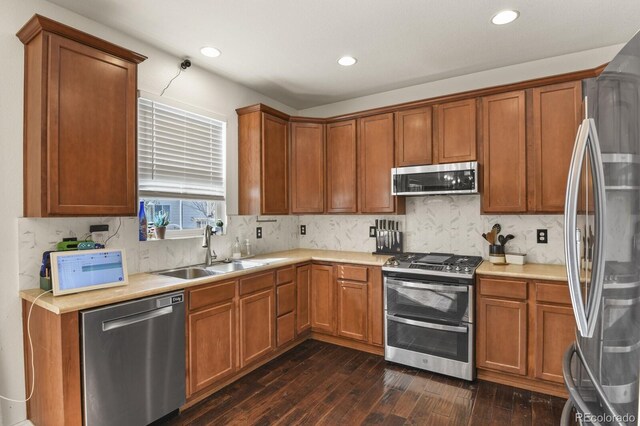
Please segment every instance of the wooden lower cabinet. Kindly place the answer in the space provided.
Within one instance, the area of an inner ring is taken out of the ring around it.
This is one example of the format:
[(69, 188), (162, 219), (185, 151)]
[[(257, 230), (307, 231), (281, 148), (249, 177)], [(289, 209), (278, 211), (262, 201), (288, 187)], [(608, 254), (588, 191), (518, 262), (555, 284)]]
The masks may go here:
[(295, 315), (294, 311), (277, 318), (277, 347), (281, 347), (281, 346), (294, 340), (296, 335), (295, 328)]
[(338, 327), (338, 335), (356, 340), (365, 341), (367, 340), (368, 297), (367, 292), (367, 283), (338, 280), (338, 317), (337, 321)]
[(317, 331), (335, 334), (336, 329), (335, 316), (335, 297), (333, 267), (332, 265), (327, 265), (313, 264), (311, 268), (311, 325), (312, 331)]
[(527, 302), (512, 300), (505, 300), (483, 297), (479, 300), (478, 319), (478, 347), (477, 362), (478, 366), (521, 375), (527, 375)]
[(541, 379), (547, 380), (559, 383), (564, 383), (562, 372), (562, 357), (569, 346), (575, 339), (575, 325), (573, 310), (571, 306), (557, 306), (545, 304), (537, 304), (535, 312), (535, 348), (534, 352), (535, 362), (535, 377)]
[(479, 276), (477, 280), (476, 360), (479, 378), (535, 391), (566, 397), (562, 373), (562, 359), (565, 351), (575, 339), (575, 322), (567, 283), (560, 281), (543, 281)]
[(296, 267), (296, 332), (299, 334), (311, 327), (310, 302), (311, 269), (311, 265), (309, 264)]
[(188, 388), (187, 392), (189, 396), (205, 388), (236, 371), (236, 356), (235, 303), (232, 299), (226, 303), (211, 307), (195, 313), (188, 314)]
[(271, 288), (240, 298), (239, 303), (240, 352), (240, 366), (244, 367), (254, 361), (266, 355), (275, 349), (275, 312), (274, 289)]

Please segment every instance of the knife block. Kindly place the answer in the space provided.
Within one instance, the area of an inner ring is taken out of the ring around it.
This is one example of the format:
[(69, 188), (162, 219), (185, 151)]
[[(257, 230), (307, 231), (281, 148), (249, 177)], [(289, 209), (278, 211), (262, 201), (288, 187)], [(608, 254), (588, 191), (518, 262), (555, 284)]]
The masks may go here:
[(394, 254), (403, 253), (403, 232), (399, 231), (384, 230), (378, 229), (376, 232), (376, 251), (372, 254)]

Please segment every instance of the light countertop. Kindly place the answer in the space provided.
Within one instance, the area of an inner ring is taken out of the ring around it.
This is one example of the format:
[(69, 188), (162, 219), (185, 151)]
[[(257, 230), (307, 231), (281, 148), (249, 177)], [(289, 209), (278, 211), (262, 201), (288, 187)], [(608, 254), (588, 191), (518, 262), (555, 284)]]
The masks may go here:
[[(373, 255), (369, 253), (326, 250), (302, 249), (293, 250), (257, 255), (249, 260), (266, 260), (270, 262), (266, 265), (241, 271), (188, 280), (149, 273), (140, 273), (129, 276), (129, 285), (54, 297), (50, 292), (36, 301), (37, 305), (57, 314), (61, 314), (164, 293), (183, 289), (207, 283), (219, 282), (262, 271), (294, 264), (310, 261), (319, 261), (377, 266), (382, 266), (390, 256), (384, 255)], [(21, 291), (20, 297), (31, 302), (43, 292), (40, 288)]]
[(507, 264), (500, 265), (491, 263), (485, 260), (476, 270), (476, 275), (487, 276), (510, 277), (516, 278), (533, 279), (556, 281), (567, 281), (566, 265), (536, 264), (527, 264), (523, 265)]

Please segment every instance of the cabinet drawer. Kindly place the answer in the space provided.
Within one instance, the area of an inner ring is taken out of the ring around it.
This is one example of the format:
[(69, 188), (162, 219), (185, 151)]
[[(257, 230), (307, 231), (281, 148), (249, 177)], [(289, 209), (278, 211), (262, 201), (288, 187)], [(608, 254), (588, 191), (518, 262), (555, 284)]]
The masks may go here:
[(279, 285), (287, 283), (294, 282), (293, 281), (295, 277), (295, 270), (294, 266), (292, 266), (287, 268), (281, 269), (276, 272), (276, 284)]
[(536, 302), (544, 302), (571, 305), (571, 302), (569, 290), (567, 282), (549, 283), (535, 282), (536, 292)]
[(337, 278), (345, 280), (358, 281), (366, 282), (368, 278), (368, 268), (363, 266), (345, 265), (337, 265), (336, 268), (337, 274)]
[(229, 281), (231, 282), (217, 283), (203, 286), (189, 291), (189, 310), (195, 310), (206, 306), (213, 305), (229, 300), (233, 299), (235, 295), (235, 281)]
[(277, 317), (294, 311), (295, 307), (295, 284), (292, 282), (277, 287), (276, 294), (277, 292)]
[(522, 280), (490, 279), (492, 278), (479, 278), (479, 283), (480, 287), (479, 291), (482, 296), (489, 296), (514, 299), (527, 299), (527, 282)]
[(293, 312), (278, 318), (277, 321), (277, 345), (278, 347), (284, 344), (293, 340), (295, 336), (295, 316)]
[(268, 288), (274, 285), (274, 273), (273, 271), (257, 275), (246, 278), (240, 280), (240, 294), (243, 295), (255, 292), (264, 289)]

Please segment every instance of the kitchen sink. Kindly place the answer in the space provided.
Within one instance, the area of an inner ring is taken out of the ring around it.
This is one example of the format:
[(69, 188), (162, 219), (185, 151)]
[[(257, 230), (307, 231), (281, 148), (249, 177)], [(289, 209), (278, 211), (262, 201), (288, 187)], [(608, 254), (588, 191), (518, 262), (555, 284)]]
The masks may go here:
[(246, 270), (266, 265), (269, 263), (262, 261), (236, 260), (229, 263), (219, 262), (211, 266), (207, 267), (203, 265), (186, 267), (162, 271), (155, 272), (155, 274), (174, 277), (184, 279), (193, 279), (211, 276)]
[(237, 260), (230, 263), (221, 263), (215, 264), (206, 268), (207, 271), (210, 271), (215, 274), (227, 273), (245, 270), (266, 265), (269, 263), (265, 262), (243, 260)]
[(155, 272), (157, 273), (155, 274), (169, 276), (184, 279), (192, 279), (205, 277), (215, 275), (217, 274), (202, 267), (187, 267), (185, 268), (180, 268), (164, 271)]

